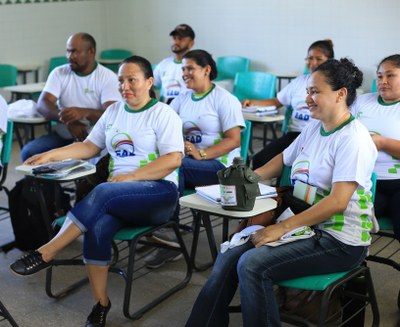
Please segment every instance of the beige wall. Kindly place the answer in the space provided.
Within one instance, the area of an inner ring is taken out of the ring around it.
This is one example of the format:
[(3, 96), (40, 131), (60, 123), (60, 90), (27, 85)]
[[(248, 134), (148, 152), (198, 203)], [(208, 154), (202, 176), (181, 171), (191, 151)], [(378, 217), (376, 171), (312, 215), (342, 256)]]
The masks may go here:
[(364, 88), (368, 90), (376, 65), (383, 57), (400, 51), (398, 33), (400, 26), (398, 15), (400, 11), (400, 1), (396, 0), (246, 0), (178, 0), (93, 0), (34, 4), (0, 5), (0, 41), (4, 48), (0, 55), (0, 61), (12, 63), (41, 63), (44, 67), (49, 56), (64, 54), (66, 37), (77, 31), (87, 31), (96, 38), (99, 50), (112, 47), (124, 47), (148, 58), (151, 62), (156, 63), (169, 54), (169, 33), (176, 24), (184, 22), (192, 25), (197, 35), (195, 47), (207, 50), (217, 57), (223, 55), (240, 55), (249, 57), (253, 60), (252, 69), (279, 72), (302, 72), (306, 50), (310, 43), (318, 39), (330, 38), (334, 41), (337, 57), (350, 56), (366, 74), (366, 81)]

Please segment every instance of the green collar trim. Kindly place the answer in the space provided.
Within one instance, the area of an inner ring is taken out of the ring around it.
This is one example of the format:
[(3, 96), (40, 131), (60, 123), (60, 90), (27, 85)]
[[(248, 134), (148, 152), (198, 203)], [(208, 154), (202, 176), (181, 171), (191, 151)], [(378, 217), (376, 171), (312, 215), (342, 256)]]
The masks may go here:
[(183, 61), (180, 61), (175, 58), (174, 59), (174, 63), (179, 64), (183, 63), (181, 62)]
[(398, 101), (393, 102), (389, 103), (385, 103), (380, 95), (378, 97), (378, 102), (380, 105), (387, 106), (391, 106), (396, 104), (400, 102), (400, 100)]
[(134, 110), (130, 108), (129, 107), (127, 104), (124, 104), (124, 108), (127, 112), (132, 113), (139, 113), (144, 111), (148, 109), (157, 103), (158, 101), (157, 99), (151, 98), (149, 102), (142, 108), (138, 110)]
[(212, 82), (212, 87), (210, 89), (203, 93), (199, 94), (197, 94), (193, 93), (191, 97), (193, 101), (199, 101), (203, 99), (210, 93), (211, 93), (214, 88), (215, 88), (215, 84), (213, 83)]
[(96, 60), (94, 66), (94, 67), (92, 71), (91, 71), (87, 74), (76, 73), (76, 75), (80, 76), (81, 77), (87, 76), (93, 73), (93, 71), (97, 68), (98, 64)]
[(328, 136), (332, 134), (341, 129), (348, 124), (353, 120), (355, 119), (354, 116), (350, 115), (350, 118), (343, 123), (339, 126), (333, 130), (329, 132), (326, 132), (323, 127), (323, 125), (321, 125), (320, 132), (321, 136)]

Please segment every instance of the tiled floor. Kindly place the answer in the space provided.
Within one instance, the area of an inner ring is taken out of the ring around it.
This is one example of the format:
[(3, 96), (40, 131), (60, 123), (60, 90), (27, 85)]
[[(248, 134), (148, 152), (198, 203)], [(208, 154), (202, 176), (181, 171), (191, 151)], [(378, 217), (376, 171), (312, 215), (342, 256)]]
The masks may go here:
[[(29, 277), (18, 277), (9, 272), (8, 265), (22, 254), (19, 250), (15, 249), (7, 253), (0, 253), (0, 299), (12, 314), (19, 325), (23, 327), (50, 326), (67, 327), (83, 326), (91, 307), (91, 296), (89, 287), (86, 285), (64, 298), (57, 300), (48, 297), (45, 292), (45, 271)], [(122, 313), (123, 282), (121, 277), (110, 273), (109, 284), (110, 296), (112, 303), (112, 308), (109, 314), (107, 326), (112, 327), (135, 326), (148, 327), (177, 326), (184, 326), (194, 301), (201, 287), (206, 280), (210, 270), (202, 272), (194, 272), (188, 286), (171, 297), (136, 321), (132, 321), (125, 318)], [(400, 272), (390, 267), (374, 263), (368, 263), (372, 270), (374, 282), (379, 302), (381, 317), (381, 327), (400, 327), (400, 313), (396, 303), (400, 285)], [(173, 281), (181, 276), (184, 269), (183, 262), (179, 261), (167, 265), (160, 269), (149, 273), (145, 271), (138, 279), (134, 291), (148, 299), (164, 285)], [(19, 162), (19, 149), (15, 141), (13, 155), (6, 184), (10, 189), (21, 176), (17, 175), (13, 169)], [(12, 231), (8, 220), (0, 222), (0, 244), (12, 239)], [(59, 270), (60, 282), (69, 281), (74, 275), (83, 275), (84, 271), (79, 268)], [(205, 235), (201, 235), (200, 239), (201, 243), (198, 258), (203, 261), (207, 261), (209, 257)], [(242, 325), (240, 314), (231, 314), (231, 327), (238, 327)], [(64, 252), (67, 256), (81, 247), (79, 241)], [(191, 234), (185, 234), (184, 238), (189, 246), (191, 243)], [(5, 196), (1, 194), (0, 205), (7, 204)], [(371, 325), (368, 311), (366, 327)], [(6, 322), (1, 322), (0, 326), (8, 326)], [(220, 235), (218, 226), (216, 236)]]

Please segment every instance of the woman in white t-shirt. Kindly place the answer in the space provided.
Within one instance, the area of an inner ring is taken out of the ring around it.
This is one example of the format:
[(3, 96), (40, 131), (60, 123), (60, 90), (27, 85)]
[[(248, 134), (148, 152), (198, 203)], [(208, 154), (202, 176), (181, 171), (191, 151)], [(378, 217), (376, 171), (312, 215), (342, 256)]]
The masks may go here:
[(150, 63), (142, 57), (133, 56), (124, 60), (120, 66), (118, 75), (119, 89), (124, 102), (117, 102), (108, 107), (85, 140), (31, 157), (24, 163), (35, 165), (66, 159), (88, 159), (98, 154), (105, 147), (110, 155), (109, 177), (107, 182), (99, 184), (82, 200), (75, 205), (67, 215), (66, 221), (58, 234), (46, 244), (22, 257), (9, 267), (18, 275), (29, 275), (50, 266), (57, 253), (82, 234), (84, 239), (83, 253), (95, 304), (91, 313), (87, 319), (86, 326), (105, 326), (107, 314), (111, 306), (107, 291), (107, 277), (111, 256), (111, 244), (113, 236), (118, 230), (127, 225), (144, 226), (161, 224), (169, 221), (174, 214), (178, 199), (177, 180), (177, 169), (180, 165), (184, 146), (181, 132), (182, 126), (180, 118), (169, 106), (158, 101), (152, 97), (153, 75)]
[(375, 213), (377, 217), (388, 216), (392, 221), (395, 237), (400, 241), (400, 210), (399, 206), (400, 200), (400, 117), (400, 54), (395, 54), (383, 59), (378, 66), (377, 73), (377, 82), (378, 92), (360, 95), (352, 108), (352, 113), (367, 127), (378, 150), (378, 156), (374, 170), (377, 175), (377, 181), (375, 201)]
[[(254, 155), (252, 159), (252, 165), (253, 169), (257, 169), (281, 152), (291, 144), (312, 119), (309, 109), (305, 102), (307, 81), (309, 74), (303, 74), (292, 81), (278, 93), (276, 98), (261, 100), (252, 100), (246, 99), (242, 101), (242, 106), (275, 106), (278, 108), (284, 106), (292, 108), (290, 118), (287, 122), (287, 131), (279, 138), (270, 142), (266, 147)], [(333, 42), (330, 39), (316, 41), (309, 46), (306, 59), (306, 68), (311, 73), (322, 63), (329, 59), (334, 58)]]
[(182, 161), (179, 176), (179, 190), (182, 195), (185, 188), (193, 188), (200, 185), (218, 184), (217, 171), (231, 165), (234, 157), (240, 156), (241, 130), (245, 126), (240, 103), (237, 98), (227, 91), (211, 82), (217, 77), (217, 69), (216, 64), (211, 55), (203, 50), (192, 50), (183, 56), (182, 65), (183, 79), (189, 91), (180, 95), (171, 102), (171, 106), (181, 118), (183, 123), (183, 133), (185, 141), (185, 157)]
[[(316, 202), (308, 209), (281, 222), (258, 230), (247, 243), (231, 248), (218, 255), (210, 276), (198, 296), (186, 326), (195, 327), (223, 327), (229, 325), (229, 304), (239, 283), (243, 323), (244, 327), (263, 326), (280, 326), (279, 308), (273, 287), (276, 282), (309, 275), (330, 273), (349, 270), (360, 265), (366, 257), (371, 238), (369, 232), (372, 226), (371, 176), (377, 152), (366, 128), (350, 114), (348, 108), (356, 98), (356, 90), (362, 83), (362, 72), (347, 59), (336, 60), (332, 59), (320, 65), (311, 75), (308, 81), (306, 102), (309, 107), (313, 121), (304, 129), (300, 135), (286, 150), (255, 171), (264, 181), (280, 175), (284, 165), (292, 166), (291, 179), (295, 184), (300, 182), (315, 186), (317, 194)], [(313, 226), (316, 236), (273, 247), (265, 245), (302, 226)]]

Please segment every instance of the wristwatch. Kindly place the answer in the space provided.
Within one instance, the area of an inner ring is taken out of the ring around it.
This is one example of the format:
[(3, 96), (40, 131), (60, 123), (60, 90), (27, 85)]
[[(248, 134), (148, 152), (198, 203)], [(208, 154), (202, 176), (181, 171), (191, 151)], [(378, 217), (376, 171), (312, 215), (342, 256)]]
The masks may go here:
[(206, 160), (207, 156), (206, 152), (202, 149), (201, 149), (199, 150), (198, 151), (200, 155), (201, 159), (202, 160)]

